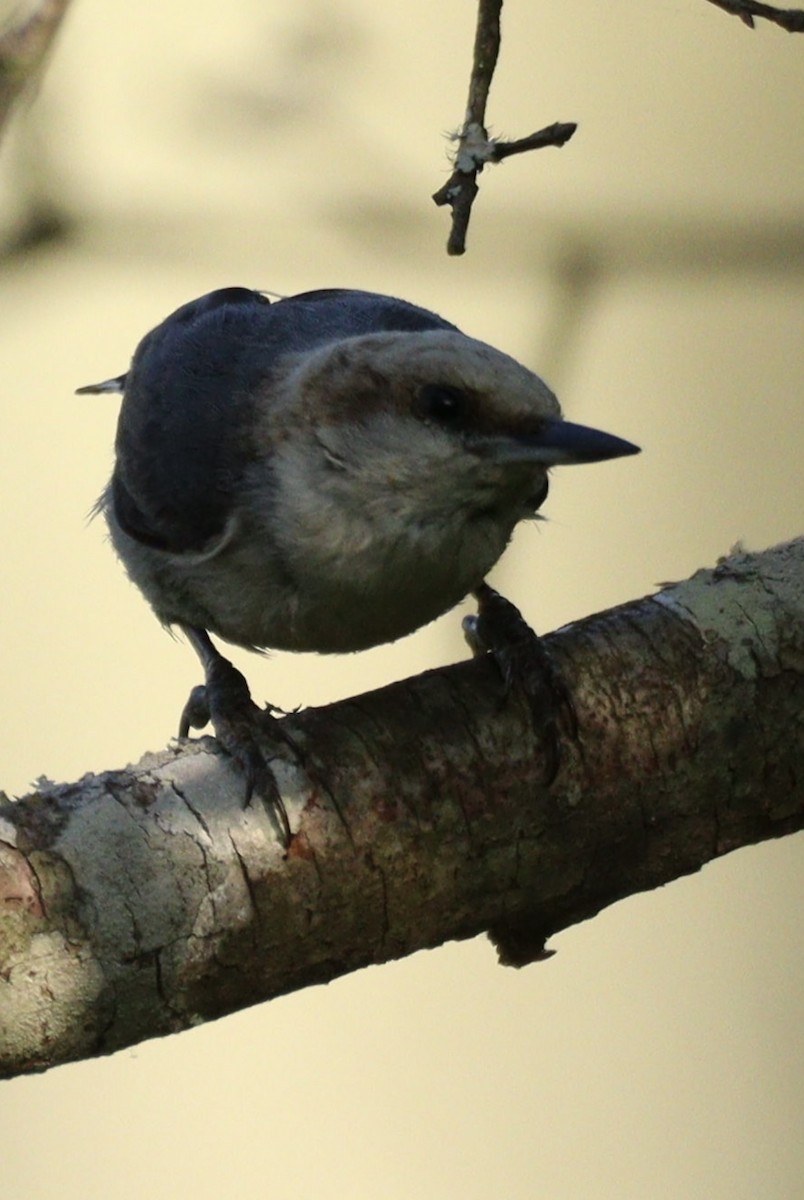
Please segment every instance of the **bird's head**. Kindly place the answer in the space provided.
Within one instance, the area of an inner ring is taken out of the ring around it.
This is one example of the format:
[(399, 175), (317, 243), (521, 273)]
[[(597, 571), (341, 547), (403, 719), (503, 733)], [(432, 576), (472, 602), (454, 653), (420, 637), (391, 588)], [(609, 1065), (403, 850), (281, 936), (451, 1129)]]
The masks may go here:
[(563, 420), (557, 399), (541, 379), (508, 355), (451, 329), (414, 332), (385, 332), (349, 338), (286, 362), (278, 406), (273, 407), (262, 435), (266, 445), (279, 439), (306, 456), (316, 446), (320, 468), (330, 473), (337, 494), (339, 476), (359, 504), (393, 505), (395, 498), (411, 519), (438, 518), (457, 512), (467, 515), (500, 513), (512, 525), (538, 508), (547, 493), (547, 469), (558, 465), (593, 462), (637, 452), (637, 447), (617, 437)]

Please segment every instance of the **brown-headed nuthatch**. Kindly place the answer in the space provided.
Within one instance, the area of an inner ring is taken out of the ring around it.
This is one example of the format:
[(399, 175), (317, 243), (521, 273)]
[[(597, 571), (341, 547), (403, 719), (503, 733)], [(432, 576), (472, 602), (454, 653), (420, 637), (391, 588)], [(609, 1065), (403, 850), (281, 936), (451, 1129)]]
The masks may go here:
[(220, 740), (245, 770), (249, 786), (272, 803), (286, 843), (290, 835), (286, 814), (250, 723), (265, 716), (252, 704), (244, 677), (213, 647), (209, 632), (240, 646), (326, 653), (357, 651), (400, 638), (444, 613), (478, 588), (503, 552), (518, 521), (533, 517), (547, 496), (547, 471), (555, 465), (595, 462), (637, 452), (637, 447), (617, 437), (563, 420), (557, 400), (541, 379), (507, 355), (464, 334), (436, 314), (397, 299), (355, 290), (323, 289), (271, 303), (258, 291), (234, 287), (218, 290), (182, 306), (142, 339), (125, 374), (80, 392), (122, 391), (113, 477), (99, 503), (124, 566), (164, 624), (181, 627), (201, 659), (207, 683), (194, 691), (181, 720), (182, 734), (211, 720)]

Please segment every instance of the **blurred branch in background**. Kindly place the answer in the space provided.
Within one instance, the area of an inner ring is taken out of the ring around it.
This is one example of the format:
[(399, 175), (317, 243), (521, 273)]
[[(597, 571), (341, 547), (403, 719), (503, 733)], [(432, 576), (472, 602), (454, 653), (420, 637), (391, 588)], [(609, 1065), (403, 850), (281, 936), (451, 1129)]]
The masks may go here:
[(0, 135), (7, 123), (14, 104), (33, 83), (39, 74), (71, 0), (39, 0), (32, 6), (24, 7), (24, 11), (16, 11), (0, 29)]
[(490, 656), (405, 681), (374, 693), (287, 719), (304, 761), (273, 762), (295, 834), (285, 855), (263, 807), (243, 807), (243, 780), (205, 739), (145, 759), (136, 766), (66, 785), (45, 784), (24, 800), (0, 803), (0, 1075), (7, 1076), (104, 1053), (198, 1024), (286, 992), (488, 930), (504, 963), (518, 966), (546, 957), (545, 939), (624, 897), (663, 885), (732, 850), (804, 828), (804, 745), (794, 732), (800, 723), (804, 680), (804, 538), (755, 555), (739, 551), (689, 580), (561, 630), (548, 640), (577, 709), (580, 735), (565, 740), (558, 778), (545, 784), (546, 736), (534, 718), (528, 685), (507, 694)]

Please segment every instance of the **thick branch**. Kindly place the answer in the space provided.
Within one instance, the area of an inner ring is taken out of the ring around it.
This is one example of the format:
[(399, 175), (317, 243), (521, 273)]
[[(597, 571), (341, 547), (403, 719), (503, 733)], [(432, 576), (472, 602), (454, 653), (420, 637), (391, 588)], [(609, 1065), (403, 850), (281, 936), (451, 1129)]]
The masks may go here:
[(242, 807), (242, 782), (209, 738), (147, 758), (134, 767), (60, 786), (0, 806), (0, 1073), (10, 1074), (109, 1051), (196, 1024), (299, 987), (489, 929), (505, 961), (517, 964), (540, 957), (546, 938), (628, 894), (660, 885), (732, 849), (804, 827), (804, 746), (792, 733), (804, 708), (804, 539), (758, 555), (737, 554), (691, 580), (560, 631), (548, 641), (577, 708), (580, 733), (564, 745), (561, 770), (550, 788), (545, 785), (545, 745), (525, 695), (505, 692), (490, 658), (437, 671), (364, 697), (287, 719), (307, 762), (277, 761), (276, 770), (295, 835), (285, 857), (264, 809)]
[(69, 0), (40, 0), (37, 4), (22, 17), (12, 21), (0, 33), (0, 132), (7, 121), (14, 103), (38, 73), (51, 46), (69, 5)]

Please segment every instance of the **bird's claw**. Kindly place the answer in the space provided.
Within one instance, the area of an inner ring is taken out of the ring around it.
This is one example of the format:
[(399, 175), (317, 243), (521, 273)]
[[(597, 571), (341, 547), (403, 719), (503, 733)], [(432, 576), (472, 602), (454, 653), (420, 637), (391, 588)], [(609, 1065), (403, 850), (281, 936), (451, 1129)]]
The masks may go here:
[(289, 848), (292, 836), (288, 815), (274, 776), (260, 748), (255, 741), (247, 745), (240, 743), (235, 750), (226, 747), (233, 758), (244, 774), (246, 786), (245, 795), (245, 806), (256, 797), (263, 801), (275, 819), (283, 846), (285, 850)]
[(273, 816), (285, 850), (289, 847), (292, 834), (286, 809), (263, 748), (266, 741), (273, 735), (289, 743), (289, 739), (279, 731), (277, 721), (254, 704), (244, 677), (229, 661), (219, 656), (207, 669), (207, 682), (192, 689), (180, 719), (179, 736), (186, 739), (191, 729), (200, 729), (211, 722), (218, 741), (243, 773), (245, 780), (244, 807), (258, 797)]
[(518, 683), (527, 697), (535, 726), (544, 732), (547, 748), (546, 784), (550, 785), (557, 775), (561, 761), (561, 731), (563, 725), (571, 737), (576, 738), (578, 730), (577, 715), (571, 695), (545, 643), (526, 622), (517, 608), (484, 582), (474, 593), (478, 603), (478, 614), (464, 618), (463, 629), (465, 639), (475, 657), (491, 653), (502, 677), (506, 695)]
[(210, 721), (210, 710), (206, 685), (196, 685), (192, 690), (181, 714), (178, 737), (183, 738), (188, 738), (191, 729), (203, 729)]

